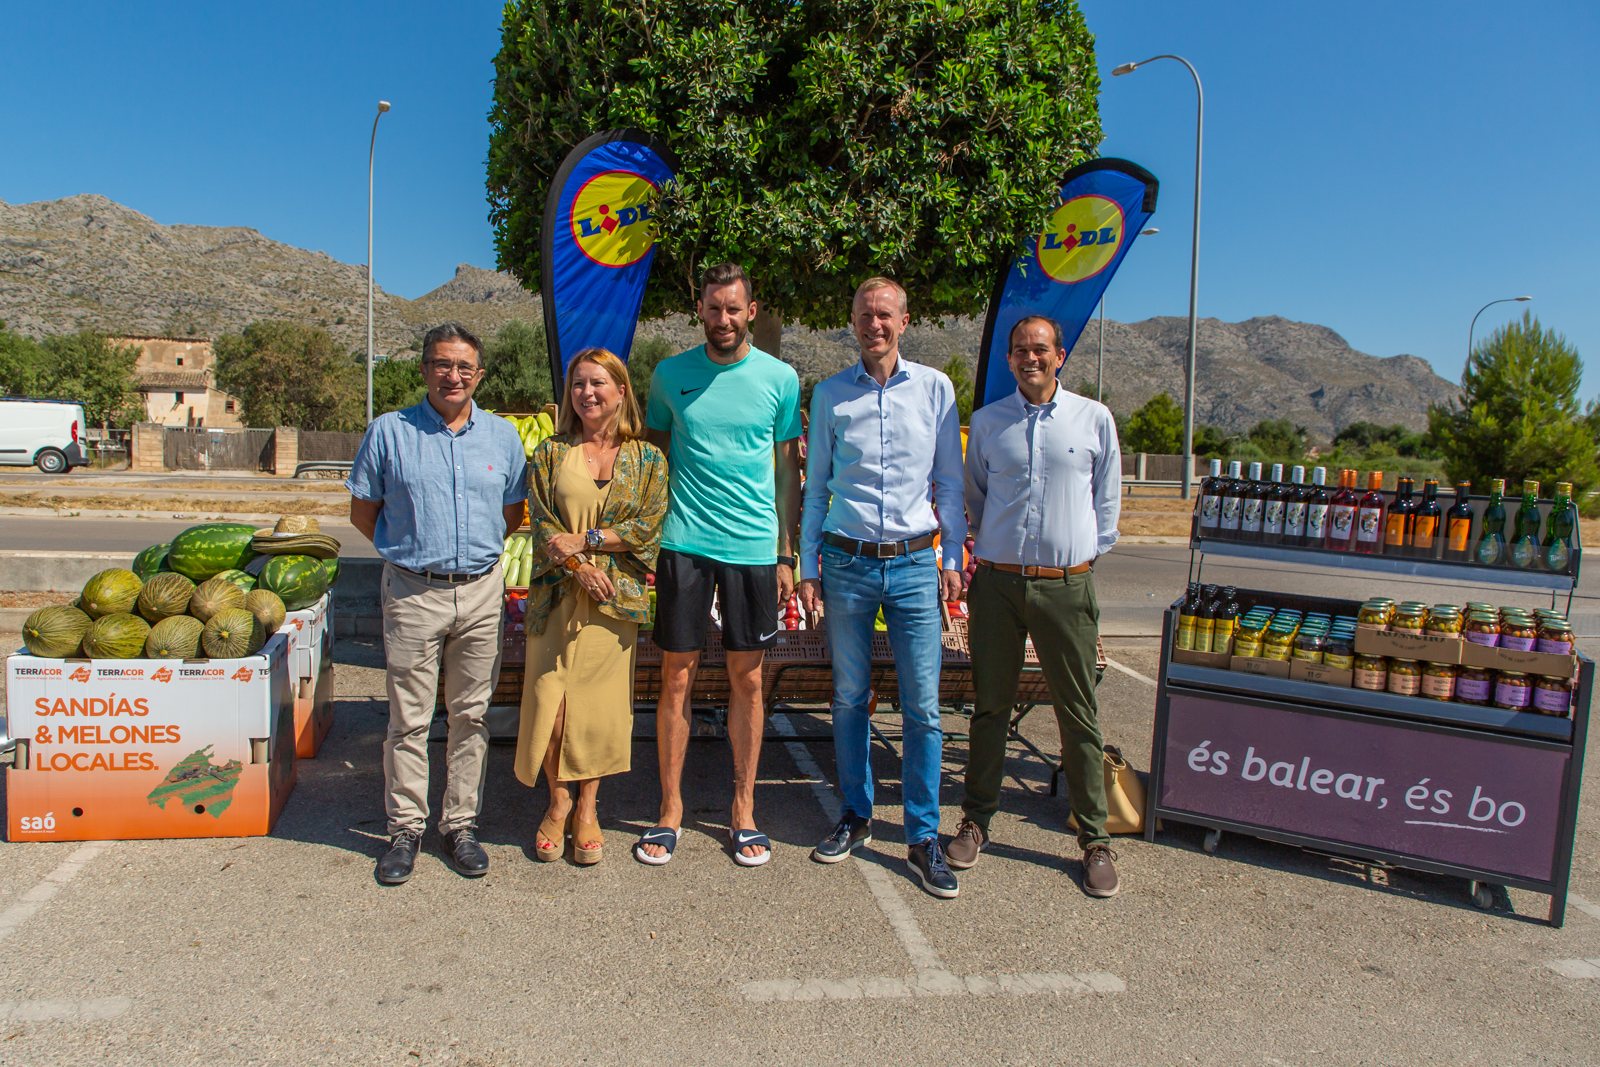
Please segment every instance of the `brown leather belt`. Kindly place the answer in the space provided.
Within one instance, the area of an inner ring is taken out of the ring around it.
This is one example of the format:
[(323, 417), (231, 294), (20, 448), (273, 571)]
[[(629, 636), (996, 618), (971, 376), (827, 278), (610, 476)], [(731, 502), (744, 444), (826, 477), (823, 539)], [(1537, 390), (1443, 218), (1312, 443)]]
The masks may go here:
[(1026, 578), (1061, 579), (1067, 576), (1085, 573), (1091, 570), (1091, 563), (1083, 563), (1067, 568), (999, 563), (979, 560), (978, 567), (987, 567), (1000, 572), (1020, 575)]
[(472, 583), (493, 573), (493, 567), (486, 571), (474, 573), (439, 573), (427, 571), (418, 571), (403, 567), (397, 564), (392, 564), (397, 569), (415, 577), (420, 578), (431, 583), (441, 583), (455, 585)]
[(824, 532), (822, 541), (852, 555), (881, 559), (895, 558), (930, 547), (934, 543), (935, 534), (931, 532), (927, 534), (904, 541), (890, 542), (872, 542), (858, 541), (830, 532)]

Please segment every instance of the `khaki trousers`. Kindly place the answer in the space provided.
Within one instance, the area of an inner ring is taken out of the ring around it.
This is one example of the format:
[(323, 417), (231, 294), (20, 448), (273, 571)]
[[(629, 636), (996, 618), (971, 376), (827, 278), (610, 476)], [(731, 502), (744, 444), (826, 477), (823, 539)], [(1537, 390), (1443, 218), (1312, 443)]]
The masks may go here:
[(499, 668), (503, 607), (503, 581), (498, 564), (492, 573), (472, 583), (452, 585), (429, 581), (387, 563), (382, 571), (381, 596), (390, 721), (383, 749), (389, 835), (404, 829), (422, 831), (428, 819), (428, 736), (436, 705), (439, 675), (442, 664), (447, 715), (446, 780), (438, 829), (443, 833), (474, 826), (480, 813), (489, 735), (484, 720)]

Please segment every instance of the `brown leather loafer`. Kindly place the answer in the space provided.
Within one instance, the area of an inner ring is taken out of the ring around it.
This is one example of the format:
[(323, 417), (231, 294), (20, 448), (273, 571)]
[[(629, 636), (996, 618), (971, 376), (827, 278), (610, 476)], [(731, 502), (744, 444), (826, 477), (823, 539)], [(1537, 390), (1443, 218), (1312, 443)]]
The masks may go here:
[(989, 836), (986, 831), (970, 818), (963, 818), (959, 824), (955, 834), (949, 841), (945, 849), (945, 857), (950, 867), (965, 870), (975, 865), (983, 848), (989, 841)]
[(1088, 895), (1099, 898), (1108, 898), (1116, 895), (1119, 890), (1119, 879), (1114, 863), (1117, 858), (1116, 853), (1107, 845), (1091, 845), (1083, 854), (1084, 876), (1083, 888)]

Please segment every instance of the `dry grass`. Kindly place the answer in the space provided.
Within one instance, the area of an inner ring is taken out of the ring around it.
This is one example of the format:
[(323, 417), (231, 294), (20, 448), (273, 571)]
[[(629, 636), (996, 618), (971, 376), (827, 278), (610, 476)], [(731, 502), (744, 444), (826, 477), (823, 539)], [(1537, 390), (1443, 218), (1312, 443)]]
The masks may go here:
[(348, 514), (349, 500), (347, 493), (305, 499), (207, 495), (170, 496), (97, 494), (93, 495), (57, 495), (31, 492), (21, 493), (0, 492), (0, 506), (64, 512), (91, 511), (135, 511), (186, 514), (231, 514), (344, 516)]

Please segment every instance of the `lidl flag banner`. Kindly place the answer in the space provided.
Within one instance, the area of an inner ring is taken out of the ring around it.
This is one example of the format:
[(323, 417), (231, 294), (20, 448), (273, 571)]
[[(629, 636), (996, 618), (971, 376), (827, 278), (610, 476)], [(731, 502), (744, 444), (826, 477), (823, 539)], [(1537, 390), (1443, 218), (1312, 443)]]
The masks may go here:
[(1006, 359), (1010, 330), (1023, 317), (1038, 314), (1053, 318), (1061, 324), (1063, 348), (1070, 352), (1135, 238), (1155, 210), (1158, 186), (1156, 178), (1140, 166), (1122, 159), (1103, 158), (1074, 167), (1064, 178), (1057, 205), (1041, 232), (1021, 250), (999, 282), (989, 306), (975, 377), (974, 408), (1006, 395), (1016, 387)]
[(612, 129), (595, 134), (573, 148), (558, 169), (547, 197), (542, 243), (544, 313), (554, 381), (558, 389), (572, 356), (586, 347), (603, 346), (626, 360), (631, 346), (653, 258), (656, 231), (651, 209), (656, 194), (674, 175), (676, 163), (668, 151), (642, 132)]

